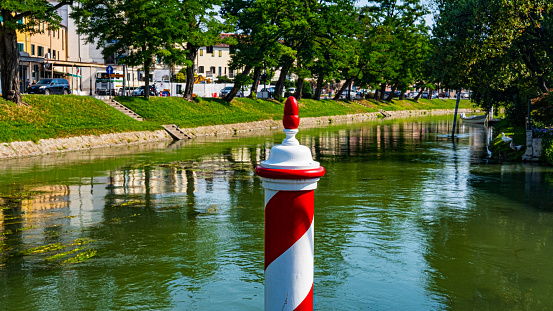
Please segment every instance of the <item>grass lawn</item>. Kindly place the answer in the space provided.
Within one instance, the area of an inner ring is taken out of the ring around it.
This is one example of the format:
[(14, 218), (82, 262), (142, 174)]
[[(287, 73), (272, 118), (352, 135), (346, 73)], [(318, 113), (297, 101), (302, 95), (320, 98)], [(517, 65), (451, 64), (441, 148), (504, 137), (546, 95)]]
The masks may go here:
[[(140, 122), (128, 117), (101, 101), (87, 96), (65, 95), (23, 95), (23, 100), (30, 106), (19, 106), (0, 99), (0, 142), (23, 141), (37, 141), (44, 138), (64, 137), (118, 132), (156, 130), (161, 129), (163, 124), (175, 124), (181, 127), (195, 127), (207, 125), (227, 124), (265, 120), (270, 119), (281, 120), (283, 111), (283, 103), (272, 100), (255, 100), (247, 98), (238, 98), (229, 103), (217, 98), (204, 98), (197, 102), (189, 102), (180, 97), (151, 97), (148, 101), (141, 97), (116, 97), (117, 101), (144, 117), (146, 121)], [(455, 109), (455, 100), (446, 100), (438, 99), (430, 100), (422, 99), (417, 102), (409, 100), (386, 102), (365, 100), (355, 101), (312, 100), (306, 99), (300, 101), (300, 117), (313, 117), (375, 112), (379, 110)], [(460, 108), (473, 108), (471, 101), (462, 100)]]
[[(227, 124), (271, 119), (278, 120), (282, 118), (283, 108), (283, 103), (272, 100), (255, 100), (247, 98), (237, 98), (230, 103), (218, 98), (204, 98), (199, 102), (189, 102), (180, 97), (152, 97), (148, 100), (141, 97), (117, 97), (116, 100), (150, 121), (160, 124), (175, 124), (181, 127), (194, 127), (206, 125)], [(395, 100), (391, 102), (385, 102), (364, 100), (358, 101), (343, 101), (302, 99), (299, 103), (300, 117), (313, 117), (375, 112), (380, 109), (387, 110), (455, 109), (455, 99), (445, 100), (440, 99), (428, 100), (424, 99), (417, 102), (409, 100)], [(472, 102), (463, 99), (460, 104), (460, 108), (473, 108)]]
[(107, 105), (101, 101), (87, 96), (63, 95), (23, 95), (23, 101), (29, 104), (29, 106), (19, 106), (0, 98), (0, 142), (23, 141), (37, 141), (44, 138), (64, 137), (119, 132), (152, 130), (161, 129), (160, 125), (150, 122), (139, 122), (127, 116)]

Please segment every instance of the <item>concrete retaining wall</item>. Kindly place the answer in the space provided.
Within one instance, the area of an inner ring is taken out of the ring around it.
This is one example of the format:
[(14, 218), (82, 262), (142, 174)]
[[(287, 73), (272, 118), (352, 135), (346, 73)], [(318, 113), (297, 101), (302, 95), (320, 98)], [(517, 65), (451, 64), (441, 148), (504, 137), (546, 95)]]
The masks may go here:
[[(66, 152), (68, 151), (85, 150), (95, 148), (119, 146), (149, 142), (168, 140), (172, 139), (166, 131), (162, 130), (150, 132), (135, 132), (115, 133), (99, 135), (92, 135), (62, 138), (41, 139), (37, 144), (31, 141), (4, 143), (0, 143), (0, 159), (5, 158), (23, 157)], [(282, 128), (282, 121), (268, 120), (255, 122), (208, 126), (183, 129), (188, 134), (194, 136), (204, 136), (242, 132), (255, 131), (263, 129), (278, 129)], [(336, 116), (329, 116), (310, 118), (301, 118), (300, 127), (312, 127), (331, 123), (360, 122), (377, 119), (383, 115), (378, 112)], [(387, 111), (392, 117), (402, 117), (432, 115), (452, 114), (453, 110), (411, 110), (409, 111)], [(460, 109), (459, 113), (463, 112), (468, 113), (473, 112), (476, 110), (464, 109)]]

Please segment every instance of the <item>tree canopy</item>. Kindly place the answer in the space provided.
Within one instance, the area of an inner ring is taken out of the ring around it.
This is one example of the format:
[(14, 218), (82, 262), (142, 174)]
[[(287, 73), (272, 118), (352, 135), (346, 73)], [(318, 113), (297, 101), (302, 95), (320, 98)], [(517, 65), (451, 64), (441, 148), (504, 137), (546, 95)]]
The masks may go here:
[[(518, 107), (527, 103), (528, 99), (548, 91), (548, 85), (553, 77), (553, 64), (550, 59), (553, 54), (553, 21), (552, 16), (553, 2), (546, 0), (486, 1), (481, 0), (437, 0), (436, 4), (439, 10), (436, 25), (433, 30), (433, 41), (435, 45), (433, 60), (436, 69), (434, 73), (442, 82), (453, 88), (471, 88), (474, 99), (481, 107), (488, 108), (494, 105), (503, 105), (514, 110), (527, 111)], [(518, 122), (522, 123), (524, 114), (518, 113)]]

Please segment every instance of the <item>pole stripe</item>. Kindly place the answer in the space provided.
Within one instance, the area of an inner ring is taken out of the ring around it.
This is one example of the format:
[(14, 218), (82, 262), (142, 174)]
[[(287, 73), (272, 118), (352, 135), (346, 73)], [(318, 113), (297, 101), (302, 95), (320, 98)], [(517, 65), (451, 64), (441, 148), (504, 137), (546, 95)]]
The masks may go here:
[(302, 304), (305, 308), (313, 310), (312, 302), (308, 308), (308, 301), (313, 301), (312, 292), (314, 273), (313, 253), (314, 249), (313, 236), (314, 231), (312, 226), (301, 239), (291, 247), (268, 266), (265, 271), (265, 310), (269, 311), (276, 310), (297, 310)]
[(266, 230), (265, 235), (265, 269), (279, 256), (287, 250), (306, 233), (310, 227), (314, 217), (314, 191), (311, 190), (307, 191), (279, 191), (268, 201), (265, 211), (265, 226)]
[(300, 191), (274, 191), (266, 189), (265, 230), (265, 310), (312, 310), (313, 306), (314, 242), (314, 190)]
[(293, 310), (295, 311), (310, 311), (314, 310), (313, 291), (313, 282), (311, 285), (311, 288), (308, 294), (298, 307)]

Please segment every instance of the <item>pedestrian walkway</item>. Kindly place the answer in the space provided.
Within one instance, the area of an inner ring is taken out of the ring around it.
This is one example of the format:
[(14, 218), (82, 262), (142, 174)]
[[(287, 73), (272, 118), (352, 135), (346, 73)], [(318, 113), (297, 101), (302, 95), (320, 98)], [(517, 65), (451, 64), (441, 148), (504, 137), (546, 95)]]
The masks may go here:
[(112, 99), (102, 99), (102, 101), (114, 108), (118, 110), (128, 116), (138, 121), (143, 121), (144, 119), (139, 115), (130, 109), (123, 105)]

